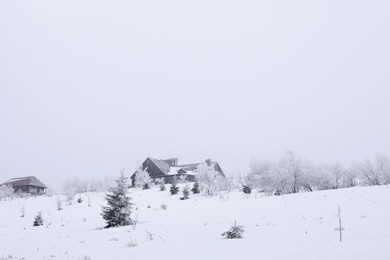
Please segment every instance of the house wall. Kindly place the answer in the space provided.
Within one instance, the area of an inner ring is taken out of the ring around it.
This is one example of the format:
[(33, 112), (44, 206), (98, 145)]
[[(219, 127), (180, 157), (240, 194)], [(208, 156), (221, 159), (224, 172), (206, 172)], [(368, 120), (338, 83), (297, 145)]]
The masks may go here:
[(14, 186), (13, 188), (15, 193), (16, 192), (29, 193), (33, 191), (34, 190), (36, 190), (38, 194), (43, 193), (45, 192), (45, 188), (29, 185), (25, 185), (21, 186)]

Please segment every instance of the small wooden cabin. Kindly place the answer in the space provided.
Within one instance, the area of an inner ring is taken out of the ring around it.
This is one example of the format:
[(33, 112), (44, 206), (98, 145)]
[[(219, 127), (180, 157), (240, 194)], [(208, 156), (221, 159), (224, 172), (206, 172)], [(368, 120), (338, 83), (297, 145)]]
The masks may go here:
[(39, 194), (44, 193), (47, 188), (48, 187), (44, 184), (34, 176), (27, 176), (29, 177), (25, 177), (13, 178), (1, 184), (0, 185), (0, 186), (5, 185), (12, 187), (14, 190), (14, 192), (19, 192), (28, 193), (35, 192)]

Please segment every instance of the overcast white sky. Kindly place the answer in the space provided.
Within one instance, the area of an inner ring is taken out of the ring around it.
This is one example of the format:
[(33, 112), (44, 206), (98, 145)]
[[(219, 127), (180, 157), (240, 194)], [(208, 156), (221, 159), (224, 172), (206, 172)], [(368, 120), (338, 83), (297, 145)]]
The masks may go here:
[(157, 158), (178, 157), (181, 163), (199, 162), (207, 158), (217, 159), (228, 174), (246, 173), (251, 157), (275, 159), (286, 149), (292, 149), (299, 155), (316, 161), (348, 163), (373, 156), (377, 152), (390, 151), (390, 1), (275, 1), (218, 1), (208, 0), (186, 1), (130, 1), (5, 1), (0, 1), (0, 182), (12, 177), (34, 175), (52, 187), (59, 187), (66, 176), (95, 177), (118, 174), (121, 168), (133, 173), (137, 164), (149, 156)]

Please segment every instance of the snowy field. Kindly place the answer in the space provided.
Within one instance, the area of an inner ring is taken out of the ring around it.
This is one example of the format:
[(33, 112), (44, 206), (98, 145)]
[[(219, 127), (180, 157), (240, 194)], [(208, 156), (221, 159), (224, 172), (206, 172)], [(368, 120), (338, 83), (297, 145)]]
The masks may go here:
[[(390, 259), (390, 189), (387, 185), (375, 187), (361, 187), (270, 197), (265, 197), (260, 194), (245, 195), (241, 192), (233, 192), (210, 198), (199, 195), (190, 195), (190, 199), (185, 201), (179, 200), (180, 194), (172, 196), (168, 191), (158, 191), (157, 187), (145, 191), (132, 189), (131, 195), (136, 206), (133, 216), (139, 220), (134, 230), (132, 226), (107, 229), (102, 228), (105, 224), (101, 216), (101, 206), (105, 204), (104, 194), (82, 194), (83, 202), (78, 204), (76, 195), (72, 205), (64, 205), (63, 210), (57, 211), (56, 196), (21, 199), (0, 202), (0, 259), (168, 259), (308, 259), (365, 259)], [(244, 239), (224, 240), (220, 234), (227, 230), (234, 221), (245, 227)], [(339, 241), (337, 209), (339, 204), (341, 208), (341, 217), (344, 229), (342, 242)], [(41, 210), (45, 221), (43, 226), (32, 227), (34, 216)], [(21, 207), (25, 207), (25, 217), (21, 217)], [(167, 210), (161, 209), (161, 204), (167, 204)], [(87, 206), (90, 195), (91, 207)]]

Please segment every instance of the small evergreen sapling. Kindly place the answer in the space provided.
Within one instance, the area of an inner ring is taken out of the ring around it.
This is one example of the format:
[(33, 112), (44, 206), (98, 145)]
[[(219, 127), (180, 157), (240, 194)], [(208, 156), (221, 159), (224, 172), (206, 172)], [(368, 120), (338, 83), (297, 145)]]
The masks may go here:
[(187, 186), (183, 188), (183, 197), (179, 198), (182, 200), (186, 200), (189, 199), (189, 192), (190, 194), (189, 189)]
[(251, 194), (251, 188), (247, 185), (243, 185), (243, 187), (242, 191), (246, 194)]
[(127, 194), (127, 189), (128, 185), (125, 177), (122, 171), (120, 178), (116, 180), (116, 186), (109, 188), (107, 195), (106, 193), (106, 198), (108, 206), (103, 207), (103, 211), (102, 216), (106, 223), (105, 229), (106, 228), (129, 225), (133, 224), (133, 221), (130, 216), (131, 216), (132, 203), (130, 202), (131, 198)]
[(199, 194), (200, 192), (199, 182), (197, 181), (196, 181), (193, 186), (191, 190), (193, 194)]
[(179, 187), (177, 187), (176, 181), (174, 181), (171, 186), (170, 189), (171, 196), (172, 195), (174, 195), (178, 193), (179, 191)]
[(166, 189), (165, 184), (165, 180), (162, 178), (157, 178), (159, 179), (155, 179), (155, 185), (156, 183), (159, 187), (160, 192), (161, 191), (165, 191)]
[(240, 239), (244, 236), (242, 236), (245, 230), (245, 228), (241, 225), (237, 225), (235, 220), (235, 222), (232, 225), (229, 230), (220, 235), (228, 239)]
[(41, 226), (43, 225), (43, 221), (42, 214), (40, 211), (37, 216), (35, 218), (33, 224), (33, 226)]

